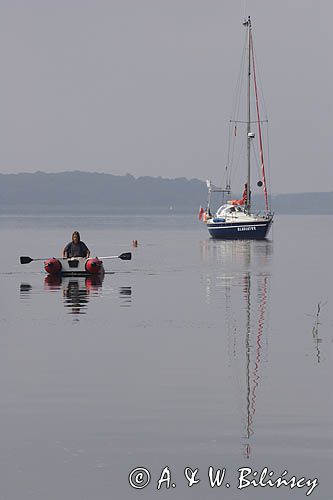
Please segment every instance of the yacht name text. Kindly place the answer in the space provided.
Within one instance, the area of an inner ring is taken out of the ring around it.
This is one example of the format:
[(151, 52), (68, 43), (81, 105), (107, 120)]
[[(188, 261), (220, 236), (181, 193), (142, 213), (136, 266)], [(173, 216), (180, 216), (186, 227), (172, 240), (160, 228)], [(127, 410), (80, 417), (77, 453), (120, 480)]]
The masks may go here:
[(238, 227), (237, 230), (240, 231), (256, 231), (256, 226), (246, 226), (242, 227)]

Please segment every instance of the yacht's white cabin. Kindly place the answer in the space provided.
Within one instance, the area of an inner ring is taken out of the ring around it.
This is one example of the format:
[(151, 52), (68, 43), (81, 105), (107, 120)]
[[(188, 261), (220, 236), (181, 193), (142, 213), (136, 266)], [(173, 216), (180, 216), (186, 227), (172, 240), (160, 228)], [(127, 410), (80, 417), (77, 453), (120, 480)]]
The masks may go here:
[(246, 214), (243, 206), (237, 205), (224, 204), (217, 210), (216, 217), (226, 217), (243, 216)]
[(252, 214), (246, 212), (244, 206), (238, 205), (225, 204), (220, 206), (216, 213), (215, 217), (214, 217), (208, 221), (212, 223), (235, 222), (239, 223), (244, 222), (248, 223), (249, 222), (264, 220), (266, 218), (261, 216)]

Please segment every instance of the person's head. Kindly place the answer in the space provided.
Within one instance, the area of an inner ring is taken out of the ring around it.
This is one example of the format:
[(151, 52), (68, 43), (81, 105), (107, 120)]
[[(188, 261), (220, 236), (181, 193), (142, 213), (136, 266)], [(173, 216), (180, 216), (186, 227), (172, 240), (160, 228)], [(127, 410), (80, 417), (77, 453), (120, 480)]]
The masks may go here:
[(78, 231), (74, 231), (72, 235), (72, 241), (74, 244), (78, 244), (80, 241), (80, 235)]

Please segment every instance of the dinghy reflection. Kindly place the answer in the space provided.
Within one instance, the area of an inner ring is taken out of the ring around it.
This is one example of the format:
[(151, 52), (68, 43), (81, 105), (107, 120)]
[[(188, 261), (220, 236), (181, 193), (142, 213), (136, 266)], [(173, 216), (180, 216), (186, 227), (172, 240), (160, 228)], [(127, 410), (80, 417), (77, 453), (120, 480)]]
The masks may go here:
[[(86, 313), (89, 301), (94, 297), (101, 296), (102, 292), (103, 282), (106, 275), (94, 275), (86, 277), (73, 277), (53, 276), (49, 275), (45, 277), (44, 284), (45, 289), (51, 292), (57, 292), (62, 291), (64, 305), (68, 310), (69, 314), (77, 315)], [(118, 291), (120, 302), (120, 307), (128, 307), (132, 305), (132, 286), (119, 286)], [(109, 294), (113, 295), (116, 291), (116, 290), (110, 288), (104, 291), (104, 295)]]
[(119, 288), (119, 296), (122, 300), (121, 301), (121, 307), (129, 307), (132, 303), (132, 287), (130, 286), (123, 286)]
[(21, 283), (20, 286), (20, 298), (22, 299), (26, 299), (30, 298), (31, 285), (27, 283)]
[(234, 378), (239, 398), (239, 413), (242, 430), (241, 435), (243, 458), (249, 458), (255, 441), (255, 420), (257, 404), (257, 400), (260, 395), (260, 383), (264, 366), (268, 358), (268, 318), (270, 306), (269, 295), (271, 276), (266, 270), (272, 255), (272, 245), (270, 241), (220, 241), (208, 240), (201, 243), (201, 251), (202, 259), (208, 266), (205, 276), (205, 288), (206, 302), (221, 309), (221, 322), (228, 338), (228, 356), (234, 372)]
[(44, 284), (46, 290), (53, 291), (57, 291), (62, 290), (64, 305), (68, 309), (68, 313), (74, 315), (85, 314), (89, 301), (92, 296), (99, 296), (104, 278), (104, 275), (100, 275), (85, 277), (66, 277), (49, 275), (45, 277)]

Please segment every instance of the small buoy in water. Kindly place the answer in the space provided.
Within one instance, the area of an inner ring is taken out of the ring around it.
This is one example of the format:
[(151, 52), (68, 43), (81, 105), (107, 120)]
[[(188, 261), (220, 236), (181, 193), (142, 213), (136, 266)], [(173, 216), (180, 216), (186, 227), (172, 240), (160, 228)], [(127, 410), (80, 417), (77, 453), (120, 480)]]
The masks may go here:
[(262, 187), (263, 183), (263, 182), (259, 180), (257, 183), (258, 188), (259, 187)]
[(136, 240), (132, 240), (132, 245), (133, 247), (137, 247), (138, 245), (138, 240), (134, 239)]

